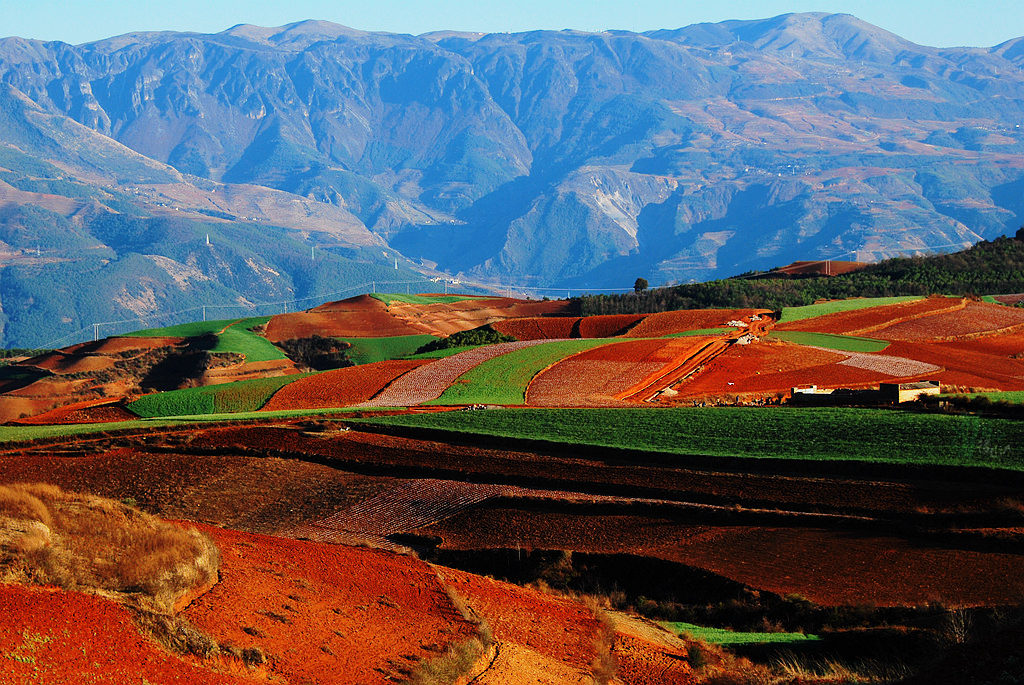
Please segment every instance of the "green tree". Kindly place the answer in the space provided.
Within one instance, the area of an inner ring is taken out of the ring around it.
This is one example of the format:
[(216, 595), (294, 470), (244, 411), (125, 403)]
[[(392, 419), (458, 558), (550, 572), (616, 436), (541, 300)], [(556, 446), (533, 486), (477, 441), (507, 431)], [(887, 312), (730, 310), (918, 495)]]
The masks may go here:
[(635, 280), (634, 287), (634, 291), (638, 294), (642, 292), (648, 288), (648, 282), (645, 278), (639, 277)]

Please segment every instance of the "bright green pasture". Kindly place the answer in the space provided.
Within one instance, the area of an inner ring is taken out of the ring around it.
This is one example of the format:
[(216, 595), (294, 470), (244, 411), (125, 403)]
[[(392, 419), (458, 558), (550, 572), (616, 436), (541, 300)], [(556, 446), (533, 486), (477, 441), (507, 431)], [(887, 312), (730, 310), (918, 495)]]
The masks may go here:
[(351, 346), (346, 352), (350, 360), (356, 365), (401, 358), (411, 355), (422, 346), (438, 338), (428, 334), (369, 338), (337, 338)]
[(830, 301), (811, 305), (783, 308), (780, 323), (786, 323), (841, 312), (849, 311), (924, 299), (920, 296), (899, 296), (897, 297), (860, 298)]
[(777, 644), (795, 643), (820, 640), (818, 636), (801, 633), (793, 633), (737, 632), (725, 629), (706, 627), (684, 622), (667, 622), (659, 622), (674, 633), (683, 634), (707, 643), (725, 645), (762, 644), (770, 643)]
[(127, 405), (128, 409), (141, 417), (148, 418), (255, 411), (261, 408), (278, 389), (298, 379), (311, 374), (298, 374), (286, 376), (254, 379), (222, 384), (168, 391), (146, 395)]
[(799, 331), (784, 331), (774, 330), (769, 333), (768, 337), (789, 342), (835, 350), (862, 353), (879, 352), (889, 347), (890, 341), (862, 337)]

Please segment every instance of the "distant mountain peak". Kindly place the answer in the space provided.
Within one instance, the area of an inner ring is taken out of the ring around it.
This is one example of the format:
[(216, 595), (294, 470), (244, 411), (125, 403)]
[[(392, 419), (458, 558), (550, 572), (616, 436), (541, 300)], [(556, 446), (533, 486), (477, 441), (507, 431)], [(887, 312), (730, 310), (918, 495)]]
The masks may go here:
[(365, 37), (371, 33), (324, 20), (307, 19), (277, 27), (266, 27), (248, 24), (239, 24), (224, 31), (219, 35), (231, 36), (270, 46), (302, 49), (316, 42), (336, 40), (340, 38)]

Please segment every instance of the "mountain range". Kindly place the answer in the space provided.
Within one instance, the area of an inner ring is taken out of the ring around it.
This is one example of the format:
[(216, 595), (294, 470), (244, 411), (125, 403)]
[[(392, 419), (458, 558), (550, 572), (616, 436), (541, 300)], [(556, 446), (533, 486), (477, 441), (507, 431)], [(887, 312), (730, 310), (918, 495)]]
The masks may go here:
[(848, 15), (810, 13), (646, 32), (541, 31), (513, 34), (434, 33), (417, 36), (365, 32), (314, 20), (272, 29), (241, 24), (219, 34), (135, 33), (83, 45), (10, 38), (0, 40), (0, 337), (5, 345), (38, 345), (62, 335), (73, 337), (99, 320), (153, 323), (166, 312), (206, 304), (238, 307), (232, 315), (260, 301), (292, 303), (370, 281), (396, 281), (421, 290), (442, 271), (466, 280), (543, 288), (625, 288), (641, 275), (654, 284), (702, 280), (811, 258), (871, 260), (915, 251), (952, 250), (1017, 229), (1024, 216), (1024, 38), (989, 48), (936, 48), (918, 45)]

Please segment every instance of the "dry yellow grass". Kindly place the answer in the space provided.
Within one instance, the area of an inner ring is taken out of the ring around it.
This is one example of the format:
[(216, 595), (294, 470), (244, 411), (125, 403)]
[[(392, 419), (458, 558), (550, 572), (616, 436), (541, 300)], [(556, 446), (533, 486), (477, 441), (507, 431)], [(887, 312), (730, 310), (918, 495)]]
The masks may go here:
[(172, 613), (177, 603), (191, 591), (216, 582), (219, 556), (212, 541), (198, 531), (173, 525), (113, 500), (88, 495), (65, 492), (56, 486), (37, 484), (0, 485), (0, 582), (18, 582), (57, 586), (69, 590), (88, 591), (117, 596), (119, 600), (145, 610)]

